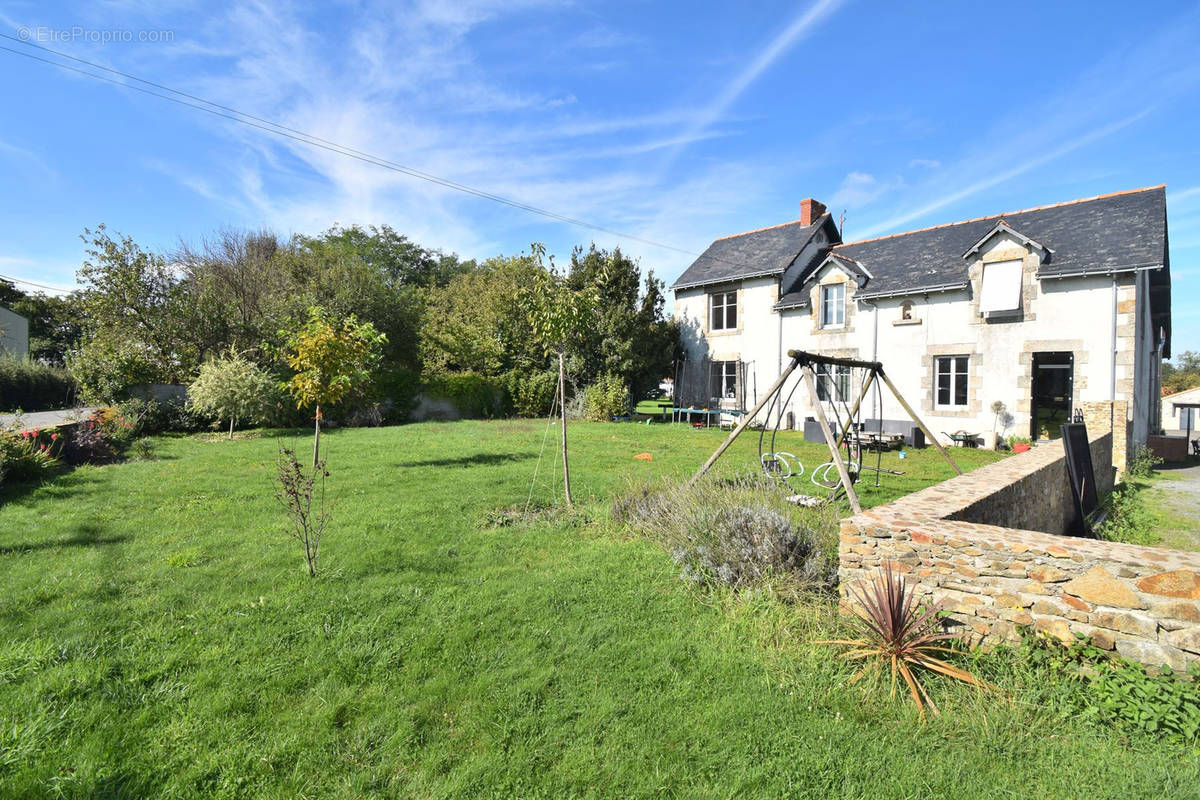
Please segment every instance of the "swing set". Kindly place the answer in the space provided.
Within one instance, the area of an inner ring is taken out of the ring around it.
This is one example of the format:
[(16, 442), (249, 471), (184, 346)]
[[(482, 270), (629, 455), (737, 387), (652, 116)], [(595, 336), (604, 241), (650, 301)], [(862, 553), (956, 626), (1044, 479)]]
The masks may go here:
[[(912, 420), (960, 476), (962, 471), (903, 397), (887, 375), (881, 363), (829, 356), (790, 349), (791, 362), (755, 407), (745, 415), (727, 438), (691, 479), (689, 486), (699, 480), (765, 408), (768, 421), (773, 416), (775, 421), (767, 441), (767, 426), (761, 427), (758, 445), (759, 463), (765, 474), (780, 481), (798, 494), (791, 499), (802, 505), (817, 505), (838, 501), (844, 494), (855, 514), (863, 511), (854, 487), (864, 469), (875, 473), (877, 487), (882, 473), (903, 474), (882, 467), (883, 432), (882, 407), (882, 387), (886, 386)], [(774, 449), (783, 413), (801, 383), (805, 385), (830, 456), (829, 460), (810, 471), (810, 482), (828, 492), (824, 498), (803, 495), (790, 481), (802, 479), (805, 467), (795, 455)], [(864, 376), (861, 388), (852, 404), (831, 370), (838, 366), (861, 371)], [(876, 392), (879, 412), (878, 431), (871, 437), (861, 419), (862, 404), (872, 387)], [(832, 428), (817, 389), (817, 374), (827, 379), (825, 384), (834, 424)], [(878, 451), (875, 466), (864, 466), (864, 442)], [(788, 380), (798, 368), (801, 374), (784, 397), (783, 391)]]

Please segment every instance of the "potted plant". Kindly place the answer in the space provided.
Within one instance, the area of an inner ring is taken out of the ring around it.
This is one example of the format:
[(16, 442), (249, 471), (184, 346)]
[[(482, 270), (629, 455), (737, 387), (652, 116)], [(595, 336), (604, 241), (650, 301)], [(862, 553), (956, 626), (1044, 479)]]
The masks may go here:
[(1015, 453), (1020, 453), (1028, 451), (1031, 447), (1031, 441), (1028, 437), (1014, 436), (1008, 437), (1007, 442), (1011, 450)]

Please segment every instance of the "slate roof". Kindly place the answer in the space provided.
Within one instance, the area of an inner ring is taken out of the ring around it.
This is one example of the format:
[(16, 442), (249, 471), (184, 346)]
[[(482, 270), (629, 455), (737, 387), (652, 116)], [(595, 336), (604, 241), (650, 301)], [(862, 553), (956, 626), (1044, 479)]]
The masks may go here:
[(808, 226), (801, 225), (799, 220), (758, 230), (721, 238), (713, 242), (680, 277), (673, 285), (674, 290), (765, 275), (781, 274), (795, 259), (829, 214), (824, 214)]
[(858, 296), (862, 298), (966, 284), (966, 261), (961, 256), (1002, 219), (1013, 229), (1053, 250), (1039, 270), (1039, 277), (1048, 278), (1131, 270), (1165, 264), (1166, 254), (1166, 214), (1165, 187), (1157, 186), (1016, 212), (1012, 212), (836, 246), (833, 252), (850, 256), (870, 270), (875, 277)]
[(1154, 323), (1165, 331), (1163, 356), (1170, 357), (1170, 281), (1165, 188), (1161, 185), (989, 216), (855, 242), (824, 245), (812, 236), (822, 225), (829, 228), (827, 235), (837, 242), (837, 230), (827, 213), (807, 227), (797, 221), (716, 240), (673, 284), (676, 290), (759, 276), (780, 275), (783, 292), (776, 309), (808, 307), (812, 276), (829, 255), (853, 259), (857, 272), (867, 275), (856, 295), (860, 299), (928, 293), (967, 287), (967, 253), (1000, 223), (1047, 249), (1038, 277), (1052, 279), (1163, 267), (1150, 273), (1149, 295)]

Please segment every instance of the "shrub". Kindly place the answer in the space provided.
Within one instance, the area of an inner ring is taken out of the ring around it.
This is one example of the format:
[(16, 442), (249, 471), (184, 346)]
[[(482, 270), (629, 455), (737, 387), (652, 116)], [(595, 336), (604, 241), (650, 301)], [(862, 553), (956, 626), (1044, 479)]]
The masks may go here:
[(1019, 646), (998, 648), (986, 660), (999, 672), (1015, 673), (1028, 685), (1026, 702), (1057, 709), (1061, 715), (1089, 720), (1102, 727), (1115, 729), (1125, 734), (1138, 734), (1192, 746), (1200, 744), (1200, 664), (1193, 664), (1187, 677), (1176, 676), (1166, 667), (1156, 670), (1116, 657), (1081, 638), (1070, 645), (1025, 631)]
[(421, 388), (420, 375), (412, 370), (400, 369), (390, 369), (382, 372), (376, 379), (376, 393), (380, 400), (380, 408), (384, 422), (399, 423), (408, 422), (417, 404)]
[(198, 377), (188, 388), (189, 402), (198, 412), (229, 421), (229, 436), (231, 439), (237, 419), (251, 424), (263, 422), (277, 404), (279, 393), (276, 383), (269, 375), (243, 356), (231, 350), (228, 354), (209, 360), (201, 367)]
[(1126, 472), (1127, 477), (1133, 479), (1142, 479), (1152, 477), (1155, 467), (1163, 463), (1162, 459), (1155, 455), (1151, 449), (1145, 444), (1139, 444), (1135, 447)]
[(81, 397), (89, 403), (112, 403), (127, 398), (132, 387), (157, 382), (160, 377), (159, 372), (146, 355), (131, 343), (114, 344), (103, 339), (93, 339), (86, 342), (76, 351), (68, 354), (67, 365), (79, 384)]
[(112, 461), (117, 458), (118, 452), (106, 429), (104, 410), (98, 410), (89, 418), (73, 426), (64, 434), (63, 457), (69, 464), (76, 465), (86, 463), (98, 464)]
[(868, 669), (890, 669), (891, 696), (896, 696), (899, 678), (903, 680), (923, 719), (927, 705), (935, 716), (940, 712), (913, 669), (923, 668), (984, 689), (997, 690), (994, 686), (940, 658), (939, 653), (954, 652), (943, 643), (960, 638), (957, 634), (943, 632), (940, 621), (940, 609), (936, 606), (919, 607), (914, 593), (900, 574), (893, 572), (890, 565), (880, 571), (871, 584), (852, 586), (849, 594), (857, 601), (853, 623), (860, 638), (828, 641), (824, 643), (845, 645), (851, 648), (840, 657), (851, 660), (866, 659), (868, 663), (851, 679), (856, 682)]
[[(306, 564), (310, 577), (316, 576), (318, 567), (319, 545), (330, 517), (325, 506), (325, 485), (328, 474), (323, 460), (318, 460), (311, 473), (306, 475), (293, 450), (281, 447), (278, 465), (277, 482), (281, 487), (276, 496), (286, 508), (289, 518), (289, 535), (302, 545)], [(319, 479), (317, 507), (313, 507), (315, 479)]]
[(425, 391), (431, 397), (449, 400), (463, 417), (477, 417), (492, 418), (504, 415), (507, 409), (507, 397), (502, 379), (487, 377), (469, 372), (462, 372), (436, 376), (426, 380)]
[(64, 369), (42, 365), (34, 362), (6, 357), (0, 357), (0, 410), (22, 409), (26, 411), (34, 411), (64, 408), (72, 405), (79, 389), (75, 379)]
[(7, 482), (18, 482), (35, 480), (48, 476), (61, 464), (59, 454), (62, 448), (62, 441), (58, 431), (0, 431), (0, 484)]
[(1109, 495), (1106, 502), (1108, 512), (1104, 522), (1097, 529), (1098, 536), (1105, 540), (1152, 546), (1160, 540), (1156, 532), (1157, 523), (1154, 513), (1145, 504), (1140, 487), (1134, 484), (1124, 483), (1113, 490)]
[(118, 403), (116, 407), (121, 415), (133, 422), (133, 436), (142, 436), (167, 432), (195, 432), (208, 428), (212, 418), (182, 402), (174, 401), (161, 402), (134, 398)]
[(549, 414), (558, 388), (558, 376), (555, 370), (535, 370), (531, 371), (513, 370), (506, 377), (506, 384), (513, 411), (518, 417), (540, 417)]
[(778, 582), (806, 589), (829, 589), (836, 580), (836, 522), (831, 511), (789, 508), (772, 485), (751, 478), (723, 483), (711, 482), (690, 487), (684, 485), (636, 486), (616, 498), (612, 510), (614, 519), (661, 543), (682, 568), (681, 578), (703, 586), (723, 585), (736, 590), (766, 582)]
[(587, 419), (595, 421), (608, 421), (614, 417), (628, 414), (630, 407), (630, 396), (628, 387), (620, 376), (606, 373), (584, 391), (585, 414)]

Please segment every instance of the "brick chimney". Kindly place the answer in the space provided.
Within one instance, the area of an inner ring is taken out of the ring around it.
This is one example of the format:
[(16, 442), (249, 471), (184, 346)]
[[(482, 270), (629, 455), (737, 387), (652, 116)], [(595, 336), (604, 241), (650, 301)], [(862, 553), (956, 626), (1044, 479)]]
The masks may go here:
[(827, 210), (825, 205), (811, 198), (808, 198), (801, 201), (801, 224), (807, 226), (812, 224)]

